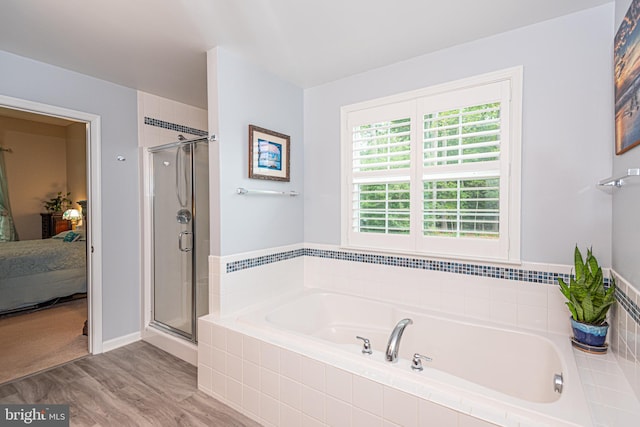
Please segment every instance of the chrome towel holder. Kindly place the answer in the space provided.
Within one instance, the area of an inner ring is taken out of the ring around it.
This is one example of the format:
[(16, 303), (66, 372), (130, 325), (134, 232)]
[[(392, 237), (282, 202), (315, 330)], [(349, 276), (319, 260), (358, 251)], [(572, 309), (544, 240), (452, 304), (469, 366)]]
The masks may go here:
[(236, 189), (236, 194), (241, 195), (255, 194), (272, 195), (287, 196), (294, 197), (300, 194), (296, 191), (291, 190), (291, 191), (264, 190), (248, 189), (240, 187)]
[(598, 186), (604, 187), (607, 186), (619, 188), (623, 186), (626, 179), (631, 177), (635, 177), (640, 176), (640, 168), (628, 168), (626, 175), (618, 177), (613, 177), (602, 180), (598, 182)]

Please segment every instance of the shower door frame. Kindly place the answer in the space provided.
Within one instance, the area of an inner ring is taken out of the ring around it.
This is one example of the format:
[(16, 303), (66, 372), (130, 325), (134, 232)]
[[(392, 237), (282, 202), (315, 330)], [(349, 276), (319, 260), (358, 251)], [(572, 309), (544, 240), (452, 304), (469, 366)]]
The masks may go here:
[[(194, 180), (195, 171), (194, 167), (195, 159), (194, 153), (196, 143), (208, 143), (214, 137), (199, 137), (188, 140), (182, 140), (162, 145), (146, 148), (146, 164), (143, 168), (147, 172), (144, 177), (148, 180), (146, 187), (148, 191), (149, 225), (145, 229), (149, 232), (148, 247), (148, 270), (149, 276), (148, 291), (145, 305), (149, 310), (145, 309), (145, 324), (195, 344), (197, 343), (197, 281), (195, 264), (196, 250), (195, 240), (197, 225), (196, 215), (194, 207), (196, 203), (195, 178)], [(155, 220), (154, 199), (155, 195), (154, 190), (155, 180), (153, 158), (154, 153), (174, 148), (178, 149), (191, 144), (192, 148), (190, 171), (192, 180), (190, 189), (192, 202), (189, 208), (193, 215), (192, 219), (191, 280), (191, 334), (155, 320), (155, 247), (154, 234)]]

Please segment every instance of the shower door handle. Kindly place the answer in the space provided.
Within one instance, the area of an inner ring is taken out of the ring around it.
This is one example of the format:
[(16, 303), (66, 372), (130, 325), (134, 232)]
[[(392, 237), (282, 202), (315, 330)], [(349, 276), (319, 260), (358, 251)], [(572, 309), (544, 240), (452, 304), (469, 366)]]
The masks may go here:
[[(187, 231), (183, 231), (179, 233), (178, 238), (178, 242), (179, 250), (183, 252), (189, 252), (193, 249), (192, 246), (184, 247), (183, 244), (183, 237), (192, 235), (192, 232)], [(188, 239), (191, 241), (192, 243), (192, 239)]]

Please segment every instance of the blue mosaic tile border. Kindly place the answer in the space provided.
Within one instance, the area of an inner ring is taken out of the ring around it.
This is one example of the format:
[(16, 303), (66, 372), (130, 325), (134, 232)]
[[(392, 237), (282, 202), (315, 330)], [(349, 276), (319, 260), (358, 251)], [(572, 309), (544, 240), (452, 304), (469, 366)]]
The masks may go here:
[(144, 117), (144, 124), (159, 127), (165, 129), (171, 130), (197, 136), (204, 137), (208, 136), (208, 131), (201, 130), (186, 126), (172, 123), (148, 117)]
[[(568, 274), (483, 265), (396, 256), (318, 249), (304, 248), (230, 262), (226, 264), (226, 272), (230, 273), (303, 256), (310, 256), (347, 261), (403, 267), (468, 275), (520, 281), (532, 283), (557, 284), (558, 277), (568, 282), (572, 276)], [(630, 315), (636, 323), (640, 324), (640, 308), (623, 293), (620, 289), (616, 287), (615, 296), (619, 303)], [(610, 282), (609, 278), (605, 278), (605, 286), (609, 286)]]
[[(469, 275), (521, 281), (534, 283), (557, 284), (557, 279), (562, 278), (568, 282), (571, 275), (558, 273), (490, 266), (478, 264), (473, 264), (396, 256), (328, 250), (304, 248), (296, 250), (268, 255), (231, 262), (226, 264), (226, 272), (229, 273), (301, 256), (310, 256), (347, 261), (394, 266)], [(608, 279), (605, 279), (605, 284), (608, 284)]]
[(615, 291), (615, 296), (620, 305), (624, 308), (633, 320), (638, 324), (640, 324), (640, 307), (633, 301), (622, 291), (617, 287)]
[(375, 264), (387, 265), (460, 274), (529, 282), (533, 283), (556, 284), (559, 277), (569, 282), (570, 275), (558, 273), (490, 266), (486, 265), (434, 260), (396, 256), (324, 250), (312, 249), (305, 249), (305, 255), (309, 256)]
[(226, 272), (229, 273), (273, 263), (290, 259), (305, 255), (305, 249), (299, 249), (295, 250), (289, 251), (247, 259), (231, 262), (226, 264)]

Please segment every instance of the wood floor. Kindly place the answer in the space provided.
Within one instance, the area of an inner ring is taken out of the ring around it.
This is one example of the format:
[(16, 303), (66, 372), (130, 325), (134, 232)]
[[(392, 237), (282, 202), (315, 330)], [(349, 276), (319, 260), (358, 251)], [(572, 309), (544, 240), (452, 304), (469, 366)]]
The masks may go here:
[(0, 403), (59, 404), (70, 404), (70, 426), (259, 426), (255, 422), (225, 405), (197, 390), (197, 376), (195, 367), (149, 344), (140, 341), (104, 354), (82, 358), (61, 366), (12, 382), (0, 385)]

